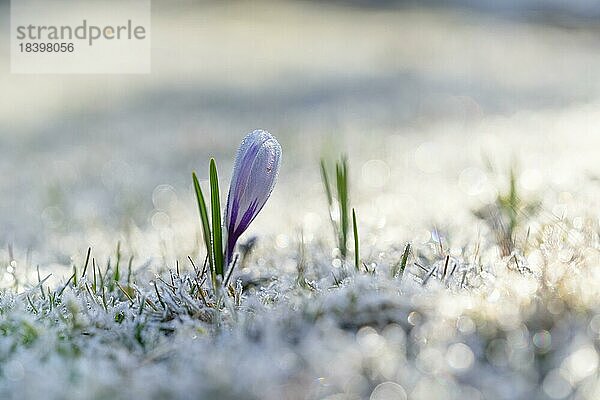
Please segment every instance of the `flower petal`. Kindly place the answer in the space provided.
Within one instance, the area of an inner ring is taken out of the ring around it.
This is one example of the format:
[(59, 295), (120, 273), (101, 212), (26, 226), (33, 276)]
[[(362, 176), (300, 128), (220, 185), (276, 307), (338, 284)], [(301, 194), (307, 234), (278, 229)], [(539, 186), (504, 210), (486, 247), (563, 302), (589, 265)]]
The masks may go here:
[(227, 262), (229, 263), (238, 238), (248, 227), (264, 206), (274, 187), (281, 162), (281, 147), (275, 138), (267, 132), (262, 130), (255, 130), (244, 138), (237, 153), (228, 196), (225, 223), (228, 235), (227, 244)]

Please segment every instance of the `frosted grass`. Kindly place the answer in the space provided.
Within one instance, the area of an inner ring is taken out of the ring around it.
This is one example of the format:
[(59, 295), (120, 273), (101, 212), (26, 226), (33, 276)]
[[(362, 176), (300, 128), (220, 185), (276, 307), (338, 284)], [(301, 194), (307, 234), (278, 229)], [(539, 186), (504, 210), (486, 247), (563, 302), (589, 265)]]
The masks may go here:
[[(134, 261), (129, 273), (127, 244), (121, 244), (107, 256), (94, 249), (77, 257), (72, 275), (53, 286), (43, 276), (29, 281), (19, 276), (21, 262), (15, 259), (5, 268), (19, 278), (18, 286), (3, 289), (0, 298), (0, 358), (4, 367), (0, 374), (1, 398), (193, 398), (320, 399), (324, 398), (515, 399), (597, 398), (598, 355), (595, 344), (600, 333), (600, 274), (600, 227), (596, 212), (573, 196), (566, 199), (547, 191), (543, 197), (521, 192), (524, 174), (516, 172), (501, 178), (485, 209), (510, 225), (516, 211), (520, 217), (512, 227), (510, 247), (505, 248), (506, 237), (498, 234), (499, 225), (484, 218), (477, 207), (467, 211), (477, 233), (466, 235), (467, 227), (432, 226), (428, 240), (412, 236), (410, 248), (399, 242), (375, 253), (368, 238), (361, 248), (364, 271), (344, 262), (328, 229), (317, 240), (309, 230), (287, 243), (280, 237), (258, 237), (258, 242), (242, 241), (239, 271), (234, 274), (221, 301), (213, 291), (202, 256), (171, 263)], [(380, 229), (368, 223), (361, 224), (362, 237), (371, 238)], [(321, 207), (326, 211), (328, 202), (321, 196)], [(543, 200), (534, 210), (527, 205)], [(513, 197), (512, 205), (506, 208), (506, 199)], [(591, 181), (587, 191), (595, 193)]]

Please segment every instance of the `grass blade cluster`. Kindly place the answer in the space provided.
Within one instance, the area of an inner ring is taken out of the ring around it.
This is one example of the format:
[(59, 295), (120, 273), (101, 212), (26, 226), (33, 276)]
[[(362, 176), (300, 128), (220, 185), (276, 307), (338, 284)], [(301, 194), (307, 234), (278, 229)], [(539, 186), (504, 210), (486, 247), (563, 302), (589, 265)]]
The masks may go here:
[[(325, 160), (321, 159), (320, 163), (321, 175), (329, 207), (329, 214), (340, 253), (342, 258), (346, 259), (348, 255), (348, 248), (347, 244), (349, 236), (350, 220), (349, 212), (350, 208), (349, 191), (349, 179), (347, 158), (344, 154), (336, 163), (335, 168), (335, 186), (336, 192), (334, 198), (334, 195)], [(354, 239), (355, 262), (357, 270), (359, 267), (358, 230), (356, 222), (355, 210), (353, 209), (352, 216)]]

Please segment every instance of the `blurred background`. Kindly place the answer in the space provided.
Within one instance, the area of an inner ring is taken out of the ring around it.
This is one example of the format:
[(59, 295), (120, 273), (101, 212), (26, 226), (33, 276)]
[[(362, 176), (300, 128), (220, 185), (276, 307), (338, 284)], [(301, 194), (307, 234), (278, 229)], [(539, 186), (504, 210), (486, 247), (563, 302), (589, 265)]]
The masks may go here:
[(224, 192), (237, 145), (245, 134), (257, 128), (267, 129), (280, 139), (285, 153), (279, 185), (250, 233), (270, 237), (283, 249), (292, 247), (301, 230), (308, 241), (329, 228), (319, 176), (318, 159), (322, 154), (332, 159), (342, 152), (350, 154), (354, 201), (371, 249), (384, 249), (426, 235), (432, 225), (467, 224), (470, 209), (493, 198), (497, 186), (484, 165), (488, 159), (504, 174), (511, 162), (518, 162), (523, 190), (536, 194), (555, 187), (558, 193), (582, 193), (600, 170), (596, 160), (600, 131), (600, 4), (593, 0), (549, 0), (357, 1), (288, 1), (152, 2), (152, 73), (147, 75), (18, 75), (9, 73), (9, 3), (0, 1), (0, 254), (4, 260), (28, 258), (28, 264), (67, 265), (82, 258), (90, 245), (97, 254), (112, 254), (118, 241), (141, 262), (158, 257), (168, 262), (196, 251), (199, 230), (190, 176), (193, 169), (206, 179), (209, 155), (217, 157)]

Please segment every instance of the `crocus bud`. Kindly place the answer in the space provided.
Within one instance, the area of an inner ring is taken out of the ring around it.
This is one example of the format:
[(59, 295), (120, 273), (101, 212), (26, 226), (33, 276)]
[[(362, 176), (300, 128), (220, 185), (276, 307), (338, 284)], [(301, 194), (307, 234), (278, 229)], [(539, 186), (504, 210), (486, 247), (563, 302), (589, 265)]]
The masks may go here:
[(277, 140), (268, 132), (261, 130), (255, 130), (244, 138), (238, 150), (236, 157), (229, 189), (225, 219), (225, 226), (227, 231), (226, 254), (226, 262), (228, 266), (232, 259), (236, 243), (240, 236), (249, 226), (264, 206), (274, 187), (280, 166), (282, 149)]

